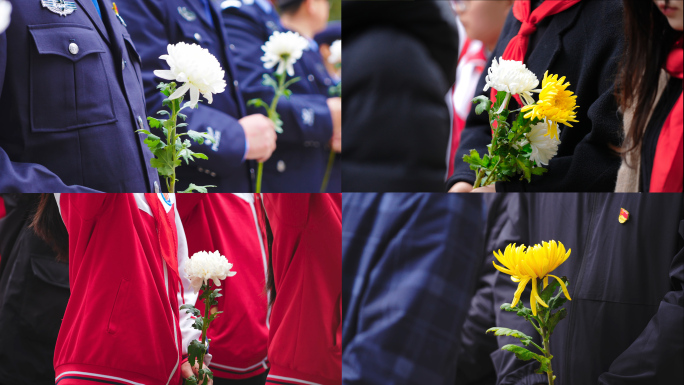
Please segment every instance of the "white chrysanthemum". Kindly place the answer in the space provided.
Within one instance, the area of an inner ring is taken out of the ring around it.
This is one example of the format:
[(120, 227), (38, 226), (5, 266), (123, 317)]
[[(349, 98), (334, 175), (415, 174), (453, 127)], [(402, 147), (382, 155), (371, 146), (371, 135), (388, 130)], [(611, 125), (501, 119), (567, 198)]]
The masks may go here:
[(548, 131), (548, 125), (544, 122), (540, 122), (531, 126), (531, 130), (529, 133), (525, 134), (531, 146), (532, 151), (529, 158), (538, 165), (548, 165), (549, 161), (557, 154), (558, 145), (560, 144), (560, 140), (554, 138), (546, 135)]
[(203, 283), (207, 283), (211, 279), (216, 286), (220, 286), (223, 279), (234, 276), (236, 272), (230, 270), (234, 264), (229, 263), (226, 258), (217, 251), (211, 252), (201, 251), (194, 254), (187, 263), (185, 267), (185, 272), (190, 280), (195, 293), (199, 291)]
[(332, 64), (341, 64), (341, 54), (342, 56), (341, 47), (341, 40), (335, 40), (330, 47), (330, 55), (328, 58), (328, 62)]
[(225, 73), (215, 56), (205, 49), (196, 44), (188, 44), (181, 42), (175, 45), (168, 44), (168, 54), (159, 57), (166, 61), (170, 68), (169, 70), (155, 70), (154, 74), (162, 79), (184, 83), (168, 98), (173, 100), (182, 97), (189, 89), (191, 107), (195, 107), (199, 101), (200, 92), (210, 105), (213, 100), (212, 95), (224, 92), (226, 85), (224, 77)]
[(301, 36), (296, 32), (289, 31), (284, 33), (277, 31), (270, 36), (269, 40), (260, 48), (265, 52), (261, 58), (266, 69), (271, 69), (277, 64), (276, 74), (281, 74), (286, 70), (289, 76), (294, 76), (294, 71), (293, 64), (302, 57), (303, 50), (307, 48), (309, 44), (307, 40)]
[(6, 30), (9, 25), (10, 21), (10, 16), (12, 8), (11, 3), (7, 1), (0, 0), (0, 33), (2, 33)]
[[(537, 77), (520, 61), (498, 59), (494, 58), (486, 76), (486, 84), (483, 91), (487, 91), (490, 87), (500, 91), (508, 92), (507, 98), (515, 94), (520, 95), (525, 105), (534, 104), (534, 100), (531, 93), (540, 91), (534, 88), (539, 84)], [(506, 103), (504, 102), (498, 113), (502, 111)]]

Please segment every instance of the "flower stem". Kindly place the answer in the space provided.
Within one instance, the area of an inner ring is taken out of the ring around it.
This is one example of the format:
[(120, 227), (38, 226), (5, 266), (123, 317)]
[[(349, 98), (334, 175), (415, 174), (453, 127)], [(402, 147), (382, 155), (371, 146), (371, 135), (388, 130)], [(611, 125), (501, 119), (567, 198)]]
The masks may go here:
[(167, 188), (169, 193), (175, 193), (176, 171), (174, 166), (175, 162), (178, 157), (177, 151), (175, 147), (176, 137), (176, 132), (177, 116), (179, 112), (179, 106), (182, 99), (177, 99), (172, 101), (171, 106), (172, 111), (171, 116), (171, 126), (167, 140), (167, 145), (172, 147), (172, 162), (174, 162), (171, 166), (172, 170), (171, 178), (167, 177)]
[(268, 116), (275, 124), (276, 120), (276, 109), (280, 96), (284, 93), (283, 86), (285, 80), (286, 72), (281, 74), (275, 74), (278, 79), (278, 88), (276, 91), (268, 112)]
[(554, 378), (553, 374), (551, 361), (550, 344), (549, 340), (550, 338), (550, 334), (545, 324), (542, 328), (542, 332), (544, 351), (545, 356), (550, 359), (549, 360), (547, 375), (549, 385), (554, 385)]
[[(280, 97), (284, 92), (284, 87), (283, 87), (286, 76), (286, 73), (280, 74), (275, 73), (278, 80), (278, 87), (276, 91), (273, 99), (270, 106), (267, 111), (269, 120), (270, 119), (275, 125), (278, 118), (276, 110), (277, 105)], [(261, 182), (263, 174), (263, 163), (259, 161), (257, 176), (255, 193), (261, 193)]]
[(486, 186), (494, 182), (496, 181), (494, 181), (490, 182), (491, 179), (493, 175), (495, 175), (496, 168), (498, 167), (501, 162), (501, 158), (499, 158), (499, 159), (494, 167), (491, 171), (489, 176), (487, 177), (485, 181), (485, 182), (481, 185)]
[(261, 186), (263, 171), (263, 162), (259, 162), (258, 165), (257, 178), (256, 183), (256, 187), (255, 192), (257, 193), (261, 193)]
[[(206, 347), (207, 332), (209, 324), (210, 310), (211, 300), (207, 297), (204, 302), (205, 302), (205, 308), (203, 324), (202, 331), (202, 344)], [(201, 370), (203, 366), (204, 358), (206, 353), (202, 352), (199, 358), (199, 369)], [(203, 289), (208, 292), (211, 291), (210, 282), (207, 282)], [(204, 376), (204, 383), (208, 382), (207, 381), (207, 376)], [(202, 380), (203, 376), (200, 374), (199, 380)]]
[(480, 187), (480, 184), (485, 173), (484, 169), (479, 169), (476, 173), (476, 179), (475, 183), (473, 187), (474, 189)]
[(326, 192), (331, 173), (334, 160), (335, 156), (334, 151), (331, 147), (327, 166), (323, 181), (321, 186), (320, 193), (322, 193)]

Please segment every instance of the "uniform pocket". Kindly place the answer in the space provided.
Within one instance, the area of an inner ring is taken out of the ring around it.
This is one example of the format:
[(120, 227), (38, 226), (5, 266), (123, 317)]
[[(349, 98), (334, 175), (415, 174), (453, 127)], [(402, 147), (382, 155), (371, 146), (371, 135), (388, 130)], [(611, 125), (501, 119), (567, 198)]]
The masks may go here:
[(29, 25), (29, 30), (33, 38), (34, 46), (30, 54), (30, 90), (31, 128), (33, 132), (52, 132), (67, 131), (115, 122), (110, 85), (110, 81), (116, 81), (116, 73), (107, 74), (103, 61), (103, 54), (107, 53), (98, 33), (90, 27), (71, 24)]
[(110, 314), (109, 320), (107, 328), (108, 333), (113, 334), (117, 333), (118, 327), (118, 322), (122, 314), (127, 301), (127, 297), (129, 289), (129, 283), (126, 279), (122, 279), (118, 289), (112, 310)]

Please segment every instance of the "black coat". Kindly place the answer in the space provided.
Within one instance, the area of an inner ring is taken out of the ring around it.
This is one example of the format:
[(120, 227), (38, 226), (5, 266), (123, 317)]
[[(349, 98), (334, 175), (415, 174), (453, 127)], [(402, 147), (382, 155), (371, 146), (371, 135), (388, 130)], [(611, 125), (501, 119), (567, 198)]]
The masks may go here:
[[(629, 384), (633, 385), (680, 384), (684, 382), (684, 201), (681, 194), (507, 194), (499, 197), (490, 209), (486, 239), (488, 258), (462, 332), (462, 349), (459, 355), (457, 384), (492, 384), (497, 376), (496, 384), (532, 385), (546, 382), (546, 376), (533, 373), (540, 365), (535, 361), (520, 361), (511, 353), (500, 349), (504, 344), (520, 342), (512, 337), (493, 337), (484, 333), (489, 327), (498, 326), (517, 329), (540, 340), (531, 325), (520, 317), (499, 309), (501, 303), (511, 303), (517, 285), (510, 277), (493, 269), (493, 250), (503, 250), (508, 243), (533, 244), (553, 239), (561, 242), (572, 251), (568, 259), (551, 274), (568, 277), (571, 300), (565, 304), (569, 316), (558, 324), (550, 342), (554, 371), (559, 385), (589, 384)], [(621, 207), (629, 211), (630, 217), (624, 225), (617, 221)], [(529, 307), (530, 284), (520, 297), (524, 304)]]
[(450, 132), (450, 113), (444, 98), (454, 80), (458, 49), (458, 39), (452, 13), (447, 2), (344, 2), (343, 11), (345, 15), (343, 33), (345, 41), (343, 117), (343, 135), (344, 159), (342, 165), (342, 180), (344, 191), (442, 191), (446, 172), (446, 153)]
[(12, 196), (4, 196), (9, 215), (0, 220), (0, 252), (2, 256), (2, 263), (0, 267), (0, 384), (47, 384), (54, 383), (55, 374), (53, 366), (53, 356), (58, 333), (70, 294), (68, 274), (68, 264), (55, 261), (55, 252), (28, 227), (30, 214), (38, 200), (38, 194), (24, 194), (24, 197)]
[[(531, 184), (515, 178), (511, 181), (496, 183), (496, 191), (613, 191), (621, 158), (610, 149), (610, 145), (619, 146), (621, 142), (621, 122), (611, 88), (614, 80), (623, 45), (622, 6), (620, 1), (586, 0), (556, 15), (548, 17), (538, 24), (539, 29), (531, 36), (525, 64), (538, 78), (541, 84), (545, 71), (566, 77), (572, 91), (577, 95), (577, 123), (572, 123), (573, 127), (561, 126), (560, 143), (557, 155), (549, 163), (547, 173), (539, 177), (534, 176)], [(466, 121), (455, 159), (454, 173), (447, 183), (447, 189), (460, 180), (474, 184), (475, 174), (461, 158), (476, 148), (481, 155), (487, 152), (486, 145), (491, 142), (491, 131), (486, 114), (476, 115), (473, 108)], [(500, 57), (511, 39), (519, 31), (521, 24), (510, 12), (492, 57)], [(476, 96), (490, 93), (482, 91), (488, 71), (484, 71), (478, 83)]]

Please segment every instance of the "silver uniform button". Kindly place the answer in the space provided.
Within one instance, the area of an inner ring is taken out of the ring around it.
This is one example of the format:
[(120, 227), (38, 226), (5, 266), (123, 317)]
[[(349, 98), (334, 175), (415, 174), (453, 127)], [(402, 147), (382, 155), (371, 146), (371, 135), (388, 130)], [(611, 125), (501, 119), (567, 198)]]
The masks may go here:
[(195, 40), (198, 42), (202, 41), (201, 40), (201, 35), (199, 33), (195, 33), (194, 36)]
[(279, 160), (277, 163), (277, 171), (282, 173), (283, 172), (285, 171), (286, 167), (286, 165), (284, 161), (283, 160)]
[(138, 124), (141, 129), (144, 129), (144, 125), (143, 120), (139, 115), (137, 118)]
[(235, 81), (233, 83), (235, 87), (238, 87), (239, 83), (237, 80), (233, 80)]
[(79, 50), (79, 48), (77, 44), (72, 42), (73, 43), (70, 43), (68, 48), (70, 53), (73, 55), (74, 55), (78, 54)]
[(205, 171), (204, 170), (202, 167), (198, 167), (198, 171), (201, 172)]
[(215, 172), (211, 172), (210, 175), (212, 177), (216, 177), (216, 173)]
[(125, 69), (127, 62), (124, 60), (122, 60), (122, 70), (126, 70)]
[(307, 79), (311, 82), (315, 81), (314, 80), (314, 76), (311, 74), (310, 73), (307, 77)]
[(229, 46), (230, 50), (235, 50), (235, 48), (234, 44), (230, 44)]

